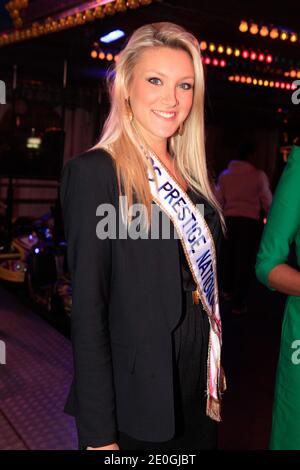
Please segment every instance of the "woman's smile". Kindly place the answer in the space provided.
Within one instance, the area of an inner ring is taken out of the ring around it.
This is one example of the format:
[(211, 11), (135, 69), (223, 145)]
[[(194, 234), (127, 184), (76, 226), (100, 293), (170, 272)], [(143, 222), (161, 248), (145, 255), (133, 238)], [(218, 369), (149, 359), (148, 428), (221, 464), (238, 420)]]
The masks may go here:
[(153, 113), (160, 118), (164, 120), (171, 121), (175, 120), (177, 113), (175, 112), (169, 112), (157, 110), (152, 110)]

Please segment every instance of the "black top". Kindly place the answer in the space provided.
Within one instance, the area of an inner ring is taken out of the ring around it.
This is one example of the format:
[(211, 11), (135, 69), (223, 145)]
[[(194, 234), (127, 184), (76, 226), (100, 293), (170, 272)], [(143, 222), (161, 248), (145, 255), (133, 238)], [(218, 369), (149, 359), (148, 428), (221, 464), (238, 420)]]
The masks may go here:
[[(182, 290), (187, 294), (183, 296), (182, 315), (173, 333), (175, 401), (175, 422), (176, 436), (186, 436), (190, 432), (189, 427), (193, 426), (199, 434), (199, 440), (203, 433), (207, 439), (212, 431), (212, 427), (209, 423), (205, 412), (206, 402), (206, 395), (207, 357), (209, 333), (210, 327), (208, 317), (202, 306), (201, 301), (197, 304), (193, 304), (191, 292), (197, 288), (192, 275), (180, 240), (178, 240), (181, 262)], [(204, 216), (214, 238), (217, 253), (220, 240), (220, 227), (219, 216), (207, 201), (188, 190), (188, 194), (194, 203), (204, 203)]]

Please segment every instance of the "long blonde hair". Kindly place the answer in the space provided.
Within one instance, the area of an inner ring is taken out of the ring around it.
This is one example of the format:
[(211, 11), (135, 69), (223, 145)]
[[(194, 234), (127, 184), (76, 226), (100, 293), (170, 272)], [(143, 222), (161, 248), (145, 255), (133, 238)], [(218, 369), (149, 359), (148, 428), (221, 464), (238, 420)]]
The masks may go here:
[(160, 47), (167, 47), (186, 51), (192, 59), (195, 77), (193, 101), (191, 110), (185, 121), (182, 136), (177, 133), (168, 139), (168, 148), (171, 154), (176, 158), (177, 166), (182, 176), (192, 188), (205, 197), (210, 204), (217, 210), (223, 223), (223, 216), (219, 205), (213, 193), (210, 183), (207, 168), (205, 149), (204, 120), (204, 75), (199, 44), (194, 36), (178, 25), (167, 22), (162, 22), (145, 25), (139, 28), (132, 34), (126, 46), (121, 52), (113, 70), (108, 79), (111, 102), (111, 109), (104, 125), (100, 141), (92, 148), (102, 148), (108, 150), (115, 162), (120, 192), (122, 187), (128, 203), (129, 208), (133, 202), (133, 193), (135, 193), (137, 200), (147, 208), (149, 222), (151, 218), (151, 206), (152, 198), (147, 176), (147, 169), (153, 170), (137, 139), (135, 130), (128, 116), (128, 106), (126, 99), (134, 68), (137, 63), (142, 52), (147, 48)]

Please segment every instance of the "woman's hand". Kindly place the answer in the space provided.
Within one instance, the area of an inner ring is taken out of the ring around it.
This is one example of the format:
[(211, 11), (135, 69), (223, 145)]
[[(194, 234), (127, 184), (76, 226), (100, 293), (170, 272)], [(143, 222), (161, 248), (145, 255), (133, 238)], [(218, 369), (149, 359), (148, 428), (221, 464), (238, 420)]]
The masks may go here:
[(300, 272), (292, 267), (286, 264), (280, 264), (273, 268), (268, 275), (268, 279), (270, 286), (279, 291), (287, 295), (296, 296), (300, 296)]
[(120, 450), (120, 449), (117, 443), (113, 443), (105, 446), (94, 448), (96, 447), (87, 447), (86, 451), (87, 450)]

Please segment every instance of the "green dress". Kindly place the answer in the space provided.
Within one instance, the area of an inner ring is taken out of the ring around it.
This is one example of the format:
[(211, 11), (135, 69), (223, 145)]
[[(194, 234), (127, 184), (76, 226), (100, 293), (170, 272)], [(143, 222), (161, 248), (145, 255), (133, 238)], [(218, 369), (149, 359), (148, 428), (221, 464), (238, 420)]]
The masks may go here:
[[(300, 296), (289, 296), (286, 303), (282, 327), (280, 351), (277, 369), (270, 448), (281, 450), (300, 450)], [(271, 270), (276, 266), (287, 262), (290, 251), (291, 244), (295, 242), (298, 267), (300, 264), (300, 147), (294, 146), (289, 156), (288, 161), (275, 193), (272, 205), (264, 231), (257, 259), (256, 270), (257, 277), (262, 283), (271, 288), (268, 282), (268, 276)]]

